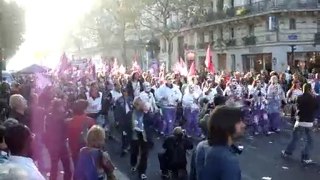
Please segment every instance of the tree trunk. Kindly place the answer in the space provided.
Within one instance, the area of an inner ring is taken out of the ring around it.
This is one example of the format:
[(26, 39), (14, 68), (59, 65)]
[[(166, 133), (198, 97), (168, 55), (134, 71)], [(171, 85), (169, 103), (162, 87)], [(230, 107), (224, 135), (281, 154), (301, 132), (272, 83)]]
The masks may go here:
[(127, 50), (126, 45), (125, 33), (126, 29), (125, 24), (124, 22), (122, 25), (121, 32), (122, 30), (121, 34), (122, 48), (122, 58), (126, 68), (128, 68), (128, 67), (129, 63), (128, 65), (126, 50)]
[(168, 47), (167, 51), (168, 57), (168, 70), (170, 71), (172, 67), (172, 47), (173, 49), (172, 44), (172, 38), (171, 38), (167, 40), (168, 42)]

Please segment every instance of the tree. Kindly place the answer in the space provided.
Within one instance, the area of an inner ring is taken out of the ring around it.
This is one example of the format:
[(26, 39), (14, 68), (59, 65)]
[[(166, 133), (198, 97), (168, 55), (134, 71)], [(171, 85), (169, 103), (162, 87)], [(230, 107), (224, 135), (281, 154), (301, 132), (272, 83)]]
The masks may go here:
[(0, 0), (0, 48), (2, 49), (4, 58), (5, 59), (12, 57), (15, 53), (23, 41), (24, 40), (23, 36), (25, 29), (24, 14), (24, 10), (18, 6), (15, 2), (10, 1), (9, 3), (3, 1), (5, 0)]
[[(161, 37), (166, 40), (167, 45), (168, 43), (168, 48), (166, 49), (168, 57), (168, 67), (172, 67), (172, 56), (171, 58), (173, 47), (172, 42), (175, 37), (180, 34), (181, 29), (189, 23), (190, 17), (196, 17), (197, 13), (196, 9), (199, 9), (198, 0), (147, 0), (145, 7), (142, 11), (140, 18), (141, 25), (148, 28), (156, 34), (156, 35)], [(175, 22), (170, 20), (175, 16)]]
[(127, 30), (136, 28), (136, 20), (139, 14), (141, 7), (143, 7), (144, 0), (135, 1), (129, 0), (100, 0), (100, 3), (88, 14), (84, 17), (79, 26), (77, 31), (74, 31), (71, 33), (74, 45), (78, 47), (77, 49), (80, 50), (79, 46), (86, 46), (87, 44), (91, 44), (94, 46), (99, 46), (105, 48), (115, 47), (122, 49), (122, 58), (126, 66), (128, 65), (127, 57), (126, 53), (127, 49)]

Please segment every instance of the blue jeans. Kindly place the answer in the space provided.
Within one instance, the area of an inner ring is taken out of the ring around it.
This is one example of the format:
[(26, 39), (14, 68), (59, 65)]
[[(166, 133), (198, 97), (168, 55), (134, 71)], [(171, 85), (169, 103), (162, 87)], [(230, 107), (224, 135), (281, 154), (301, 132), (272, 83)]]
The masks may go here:
[(309, 154), (310, 156), (310, 152), (313, 146), (312, 129), (313, 128), (299, 127), (295, 127), (293, 131), (292, 138), (290, 142), (285, 151), (287, 155), (292, 155), (292, 154), (296, 148), (298, 142), (303, 134), (303, 132), (306, 138), (306, 144), (303, 150), (302, 151), (302, 160), (306, 160), (310, 159)]

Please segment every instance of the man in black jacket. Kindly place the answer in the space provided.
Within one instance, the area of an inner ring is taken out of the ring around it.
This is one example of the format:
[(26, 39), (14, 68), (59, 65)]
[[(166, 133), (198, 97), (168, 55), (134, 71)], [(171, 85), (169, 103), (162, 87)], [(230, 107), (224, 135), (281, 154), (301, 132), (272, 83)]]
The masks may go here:
[(165, 153), (159, 153), (158, 158), (159, 158), (160, 168), (162, 172), (162, 177), (165, 178), (169, 178), (169, 171), (171, 171), (174, 178), (180, 179), (184, 179), (185, 178), (187, 173), (186, 166), (187, 164), (186, 151), (189, 150), (193, 149), (193, 143), (191, 139), (192, 138), (187, 137), (185, 133), (182, 129), (181, 127), (176, 127), (173, 131), (173, 135), (170, 136), (166, 138), (163, 144), (163, 148), (165, 149)]
[(312, 93), (312, 88), (311, 84), (307, 83), (303, 85), (303, 94), (298, 97), (297, 100), (297, 113), (296, 120), (293, 131), (292, 138), (289, 144), (286, 149), (287, 150), (282, 151), (282, 155), (283, 157), (287, 157), (291, 155), (295, 149), (297, 144), (300, 139), (301, 134), (304, 133), (306, 137), (307, 142), (305, 147), (302, 152), (301, 160), (303, 164), (308, 164), (312, 163), (312, 161), (309, 156), (310, 154), (311, 149), (313, 145), (313, 140), (311, 134), (316, 111), (319, 105), (315, 97)]
[(119, 125), (119, 128), (121, 132), (122, 140), (122, 151), (121, 156), (123, 156), (128, 153), (129, 144), (130, 142), (131, 133), (132, 107), (133, 109), (132, 104), (133, 100), (128, 94), (128, 90), (127, 88), (123, 88), (122, 91), (122, 97), (121, 97), (117, 100), (115, 104), (114, 113), (115, 119)]

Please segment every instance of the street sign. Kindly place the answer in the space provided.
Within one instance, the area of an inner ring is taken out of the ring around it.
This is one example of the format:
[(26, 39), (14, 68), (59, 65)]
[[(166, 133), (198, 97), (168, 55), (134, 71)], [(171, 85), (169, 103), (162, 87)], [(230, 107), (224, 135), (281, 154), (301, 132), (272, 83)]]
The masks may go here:
[(290, 34), (292, 35), (288, 35), (288, 40), (297, 40), (298, 38), (299, 37), (295, 34)]

